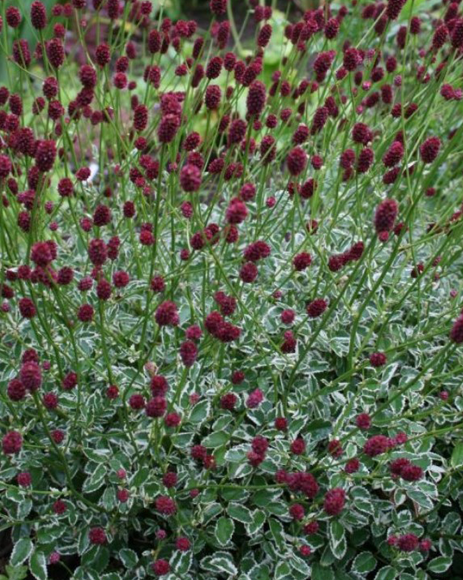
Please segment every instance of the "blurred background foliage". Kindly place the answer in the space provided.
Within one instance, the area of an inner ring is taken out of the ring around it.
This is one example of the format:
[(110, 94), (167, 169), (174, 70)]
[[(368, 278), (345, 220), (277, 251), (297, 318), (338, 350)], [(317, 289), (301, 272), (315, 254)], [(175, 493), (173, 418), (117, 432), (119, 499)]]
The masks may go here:
[[(316, 8), (325, 4), (326, 0), (258, 0), (261, 5), (271, 5), (273, 9), (273, 16), (270, 22), (274, 29), (274, 36), (270, 48), (265, 51), (264, 62), (264, 76), (270, 76), (275, 69), (282, 56), (279, 48), (283, 43), (283, 21), (299, 17), (306, 10)], [(209, 27), (210, 21), (209, 0), (152, 0), (153, 8), (152, 17), (155, 21), (160, 13), (175, 21), (179, 19), (195, 19), (198, 23), (200, 33)], [(27, 39), (32, 53), (39, 39), (36, 32), (32, 27), (30, 21), (30, 6), (33, 0), (0, 0), (0, 13), (5, 23), (5, 12), (8, 6), (15, 6), (19, 8), (23, 16), (20, 27), (14, 31), (4, 25), (0, 40), (3, 46), (2, 54), (7, 54), (6, 46), (11, 47), (13, 41), (18, 38)], [(242, 33), (241, 57), (245, 56), (253, 46), (255, 28), (252, 22), (252, 10), (248, 0), (228, 0), (237, 30)], [(402, 12), (402, 18), (408, 19), (410, 14), (425, 11), (432, 14), (432, 8), (436, 0), (408, 0)], [(78, 42), (73, 32), (77, 23), (73, 22), (68, 26), (67, 49), (77, 54), (75, 49)], [(0, 83), (7, 83), (7, 58), (0, 58)], [(88, 8), (80, 14), (91, 24), (93, 8), (93, 0), (87, 0)], [(71, 0), (42, 0), (47, 9), (47, 14), (51, 13), (52, 6), (58, 3), (64, 4)], [(352, 8), (352, 3), (339, 1), (330, 2), (330, 7), (336, 12), (343, 3)], [(91, 38), (86, 37), (87, 45), (91, 47), (93, 43)], [(279, 34), (281, 38), (281, 43), (275, 38), (275, 34)], [(361, 3), (367, 3), (368, 0), (357, 0)], [(130, 27), (126, 32), (130, 35)], [(269, 79), (263, 78), (264, 83)], [(128, 0), (121, 0), (122, 3)]]
[[(196, 19), (201, 27), (207, 27), (210, 21), (209, 0), (152, 0), (153, 7), (152, 18), (156, 19), (160, 12), (173, 20), (184, 19)], [(15, 6), (20, 9), (23, 18), (19, 28), (13, 31), (4, 25), (0, 38), (3, 46), (11, 46), (12, 41), (18, 38), (22, 38), (28, 41), (32, 51), (38, 40), (37, 33), (31, 26), (29, 14), (32, 0), (0, 0), (0, 13), (5, 23), (5, 11), (10, 6)], [(261, 4), (271, 4), (277, 16), (289, 13), (294, 13), (319, 6), (321, 0), (259, 0)], [(245, 19), (250, 7), (248, 0), (229, 0), (236, 21), (239, 26)], [(66, 4), (70, 0), (42, 0), (47, 9), (49, 15), (54, 4)], [(0, 82), (5, 83), (7, 79), (6, 69), (7, 63), (3, 57), (0, 61)], [(83, 14), (91, 19), (92, 5), (92, 0), (87, 0), (88, 8)], [(3, 50), (3, 55), (8, 51)]]

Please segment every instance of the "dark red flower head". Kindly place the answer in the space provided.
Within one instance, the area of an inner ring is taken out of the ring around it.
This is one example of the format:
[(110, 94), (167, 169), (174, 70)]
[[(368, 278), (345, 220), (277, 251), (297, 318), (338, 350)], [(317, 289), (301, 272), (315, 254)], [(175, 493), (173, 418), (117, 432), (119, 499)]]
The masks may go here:
[(31, 392), (34, 392), (39, 389), (42, 383), (42, 375), (40, 366), (34, 361), (30, 361), (23, 364), (20, 371), (20, 379), (25, 388)]
[(195, 165), (187, 164), (182, 169), (180, 173), (180, 184), (184, 192), (195, 192), (200, 188), (202, 179), (201, 178), (201, 172), (199, 168)]
[(162, 496), (162, 495), (155, 499), (155, 503), (156, 511), (164, 515), (172, 515), (176, 513), (177, 507), (173, 499), (168, 496)]
[(179, 317), (176, 304), (171, 301), (165, 301), (159, 305), (155, 313), (155, 319), (157, 323), (161, 326), (177, 326), (179, 323)]
[(4, 436), (2, 440), (2, 449), (5, 454), (13, 455), (19, 453), (22, 447), (23, 441), (22, 435), (16, 431), (8, 431)]
[(345, 500), (346, 492), (341, 488), (335, 488), (330, 490), (325, 494), (324, 503), (324, 509), (327, 514), (332, 516), (337, 515), (343, 510), (345, 504)]
[(170, 570), (170, 565), (168, 561), (164, 559), (159, 559), (157, 560), (151, 564), (151, 568), (156, 577), (157, 576), (163, 576), (168, 574)]
[(35, 0), (31, 5), (30, 11), (31, 23), (34, 28), (38, 30), (42, 30), (46, 27), (47, 23), (46, 10), (44, 4), (38, 0)]
[(293, 259), (293, 264), (295, 268), (297, 271), (301, 271), (307, 268), (312, 262), (312, 257), (309, 253), (305, 252), (296, 255)]
[(458, 317), (454, 323), (450, 332), (450, 338), (454, 343), (459, 344), (463, 343), (463, 315), (462, 315)]
[(63, 44), (60, 38), (52, 38), (46, 45), (46, 51), (48, 59), (50, 63), (54, 68), (58, 68), (62, 66), (64, 62), (65, 58), (65, 53)]
[(42, 172), (46, 172), (51, 170), (54, 164), (56, 156), (56, 145), (55, 141), (51, 140), (43, 140), (38, 142), (35, 154), (35, 161), (38, 169)]
[(406, 0), (388, 0), (387, 6), (386, 9), (386, 13), (387, 17), (391, 20), (396, 20), (398, 17), (402, 9), (405, 4)]
[(260, 81), (255, 81), (250, 85), (247, 100), (247, 112), (249, 116), (259, 116), (262, 112), (265, 106), (266, 100), (266, 88), (264, 84)]
[(386, 355), (384, 353), (380, 352), (375, 352), (370, 355), (370, 364), (376, 368), (377, 368), (381, 367), (385, 365), (387, 361)]
[(420, 147), (420, 154), (422, 159), (424, 163), (428, 164), (433, 162), (437, 157), (441, 146), (441, 142), (439, 138), (435, 137), (429, 137)]
[(288, 154), (286, 161), (288, 169), (291, 175), (296, 176), (302, 173), (306, 167), (307, 163), (308, 157), (305, 151), (300, 147), (294, 147)]
[(221, 16), (225, 14), (227, 9), (227, 0), (210, 0), (210, 4), (209, 4), (211, 12), (216, 16)]
[(419, 540), (417, 536), (412, 533), (408, 533), (410, 534), (405, 534), (399, 537), (397, 541), (397, 547), (401, 550), (405, 552), (411, 552), (417, 549), (419, 544)]
[(375, 457), (388, 451), (391, 447), (391, 440), (387, 437), (383, 435), (377, 435), (371, 437), (365, 442), (363, 450), (365, 454), (371, 457)]
[(391, 199), (386, 199), (379, 204), (376, 209), (374, 220), (375, 229), (378, 234), (385, 232), (389, 233), (393, 229), (395, 221), (397, 217), (398, 211), (398, 204), (395, 200)]
[(170, 143), (174, 138), (177, 133), (180, 126), (180, 116), (173, 114), (167, 114), (162, 117), (157, 129), (158, 138), (160, 143)]
[(316, 318), (322, 315), (325, 311), (328, 305), (327, 301), (323, 299), (314, 299), (307, 307), (307, 313), (310, 318)]
[(95, 527), (90, 529), (89, 533), (89, 537), (90, 543), (91, 543), (95, 545), (103, 545), (107, 543), (107, 537), (104, 529), (100, 527)]

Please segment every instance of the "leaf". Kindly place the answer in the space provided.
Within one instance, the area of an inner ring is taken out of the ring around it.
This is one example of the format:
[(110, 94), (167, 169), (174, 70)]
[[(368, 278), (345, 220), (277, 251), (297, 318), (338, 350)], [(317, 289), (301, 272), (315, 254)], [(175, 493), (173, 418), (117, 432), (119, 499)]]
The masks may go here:
[(119, 557), (124, 566), (128, 569), (134, 568), (138, 561), (138, 556), (135, 551), (127, 548), (119, 550)]
[(216, 502), (215, 502), (208, 504), (203, 513), (203, 518), (204, 522), (206, 522), (212, 519), (217, 515), (223, 510), (222, 505)]
[(319, 562), (314, 562), (312, 566), (312, 580), (335, 580), (334, 574), (331, 568), (322, 566)]
[(337, 559), (341, 559), (345, 555), (347, 548), (347, 544), (345, 536), (345, 529), (339, 521), (333, 520), (330, 525), (330, 530), (329, 537), (330, 547), (333, 554)]
[(428, 563), (427, 570), (434, 573), (443, 573), (447, 571), (452, 564), (452, 559), (442, 556), (440, 556), (433, 559)]
[(253, 515), (253, 521), (246, 525), (246, 529), (249, 536), (253, 536), (255, 534), (261, 529), (264, 524), (266, 520), (266, 515), (264, 511), (260, 510), (255, 510), (252, 515)]
[(32, 505), (32, 500), (28, 498), (26, 498), (17, 505), (17, 516), (19, 520), (23, 520), (28, 516), (32, 509), (33, 503)]
[(190, 414), (189, 421), (193, 423), (198, 424), (202, 423), (207, 417), (209, 413), (210, 409), (210, 403), (208, 400), (204, 400), (194, 405), (194, 406)]
[(227, 462), (238, 463), (242, 463), (245, 458), (248, 451), (247, 446), (241, 445), (232, 448), (226, 452), (225, 457)]
[(208, 557), (204, 558), (201, 562), (201, 566), (207, 570), (210, 570), (214, 572), (225, 573), (233, 576), (237, 574), (238, 571), (233, 561), (231, 554), (224, 552), (218, 552), (212, 557)]
[(30, 558), (29, 563), (30, 571), (34, 577), (38, 580), (47, 580), (48, 574), (45, 554), (40, 551), (35, 551)]
[(339, 570), (336, 570), (335, 573), (335, 580), (352, 580), (352, 576), (349, 575), (343, 571)]
[(131, 483), (132, 486), (137, 487), (141, 486), (149, 477), (150, 471), (151, 470), (147, 467), (141, 467), (136, 474), (133, 479)]
[(270, 580), (270, 571), (268, 565), (264, 563), (260, 563), (253, 566), (248, 572), (248, 576), (250, 580)]
[(397, 576), (397, 570), (393, 568), (390, 566), (385, 566), (379, 570), (375, 577), (375, 580), (394, 580)]
[(235, 527), (232, 519), (223, 516), (218, 519), (215, 528), (215, 537), (220, 545), (223, 546), (227, 545), (231, 539), (233, 535)]
[(269, 526), (271, 534), (274, 539), (277, 546), (279, 550), (283, 551), (285, 548), (284, 530), (282, 525), (277, 519), (269, 518)]
[(109, 561), (109, 549), (103, 546), (94, 545), (83, 555), (81, 560), (81, 564), (87, 568), (91, 568), (97, 572), (103, 572), (107, 566)]
[(453, 535), (457, 534), (458, 530), (461, 525), (461, 517), (455, 512), (449, 512), (442, 521), (442, 525), (445, 530), (447, 534)]
[(340, 522), (336, 520), (330, 522), (330, 542), (332, 546), (336, 546), (343, 541), (345, 536), (345, 532), (344, 528)]
[(426, 511), (433, 508), (433, 503), (431, 499), (423, 492), (417, 489), (407, 490), (407, 495), (421, 507)]
[(230, 517), (243, 523), (248, 524), (252, 522), (253, 520), (252, 514), (250, 510), (240, 504), (234, 503), (230, 503), (227, 509), (227, 511)]
[(207, 448), (214, 448), (218, 447), (227, 443), (229, 439), (229, 435), (224, 431), (218, 431), (213, 433), (212, 433), (203, 440), (202, 444)]
[(252, 502), (257, 506), (262, 508), (266, 508), (270, 502), (275, 501), (281, 493), (281, 491), (270, 490), (262, 489), (255, 493), (252, 498)]
[(28, 538), (23, 538), (18, 541), (13, 548), (12, 553), (10, 559), (10, 564), (13, 566), (17, 566), (25, 561), (29, 557), (33, 550), (33, 545), (32, 541)]
[(361, 552), (354, 560), (352, 566), (352, 572), (363, 575), (368, 573), (374, 570), (377, 564), (377, 562), (375, 558), (371, 552)]
[(0, 575), (0, 580), (24, 580), (28, 575), (28, 566), (13, 566), (7, 565), (5, 568), (7, 576)]
[(319, 419), (315, 419), (306, 426), (305, 431), (306, 432), (311, 434), (312, 439), (317, 440), (323, 439), (325, 437), (331, 432), (332, 428), (332, 422), (325, 420)]
[(311, 572), (310, 567), (303, 559), (297, 556), (293, 553), (290, 558), (289, 562), (292, 568), (296, 571), (309, 577)]
[(107, 471), (107, 467), (103, 464), (99, 464), (97, 468), (85, 480), (82, 488), (85, 493), (91, 493), (99, 489), (103, 485)]
[(452, 453), (451, 460), (451, 465), (454, 467), (458, 467), (462, 465), (463, 465), (463, 443), (457, 443), (454, 448)]
[(280, 561), (277, 565), (275, 569), (274, 580), (279, 580), (288, 579), (292, 578), (291, 573), (291, 568), (287, 562), (285, 561)]
[(281, 516), (286, 515), (287, 513), (287, 506), (282, 502), (274, 501), (276, 502), (270, 502), (265, 506), (267, 511), (268, 512), (274, 515)]
[(187, 552), (181, 552), (177, 550), (172, 557), (170, 561), (170, 565), (173, 571), (178, 575), (182, 577), (190, 570), (193, 560), (193, 555), (191, 551)]

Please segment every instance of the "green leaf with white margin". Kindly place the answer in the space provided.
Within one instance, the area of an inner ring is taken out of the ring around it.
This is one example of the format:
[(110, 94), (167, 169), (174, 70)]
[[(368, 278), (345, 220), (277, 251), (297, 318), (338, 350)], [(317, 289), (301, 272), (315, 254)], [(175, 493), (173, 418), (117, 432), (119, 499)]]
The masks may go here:
[(202, 444), (207, 448), (216, 448), (227, 443), (230, 437), (229, 434), (224, 431), (219, 431), (212, 433), (203, 440)]
[(193, 555), (191, 551), (186, 552), (182, 552), (177, 550), (173, 555), (170, 560), (170, 564), (172, 571), (174, 571), (177, 576), (184, 577), (190, 569), (192, 564), (193, 559)]
[(83, 554), (81, 560), (81, 565), (94, 570), (99, 573), (102, 573), (108, 565), (110, 557), (109, 549), (103, 546), (97, 545), (93, 545), (90, 549)]
[(248, 571), (248, 576), (250, 580), (257, 580), (255, 579), (264, 580), (270, 580), (270, 573), (269, 564), (261, 562), (261, 563), (255, 565)]
[(224, 552), (217, 552), (214, 556), (205, 558), (201, 561), (201, 565), (204, 569), (220, 573), (225, 573), (231, 575), (236, 575), (238, 571), (235, 565), (232, 557), (230, 553)]
[(390, 566), (385, 566), (379, 570), (375, 577), (375, 580), (393, 580), (397, 577), (397, 573), (398, 573), (396, 569)]
[(10, 564), (13, 566), (17, 566), (25, 561), (29, 557), (33, 550), (33, 545), (32, 541), (28, 538), (23, 538), (18, 541), (13, 548), (12, 553), (10, 559)]
[(253, 536), (261, 529), (264, 524), (266, 520), (266, 515), (264, 511), (260, 510), (255, 510), (252, 514), (253, 519), (252, 523), (246, 524), (246, 530), (249, 536)]
[(92, 493), (100, 488), (104, 483), (105, 477), (107, 473), (107, 468), (104, 464), (100, 464), (86, 479), (83, 484), (82, 490), (86, 493)]
[(285, 561), (283, 560), (278, 563), (275, 569), (274, 577), (274, 580), (289, 580), (293, 578), (291, 568), (289, 564)]
[(215, 528), (215, 537), (218, 542), (221, 546), (226, 546), (230, 541), (234, 533), (235, 527), (233, 520), (224, 516), (222, 516), (217, 520)]
[(407, 491), (408, 497), (414, 501), (421, 508), (425, 511), (432, 509), (434, 505), (432, 501), (425, 493), (418, 489), (411, 489)]
[(329, 541), (331, 550), (333, 554), (337, 559), (341, 559), (345, 555), (347, 548), (347, 544), (345, 536), (345, 530), (341, 523), (335, 520), (330, 523), (329, 536)]
[(131, 569), (135, 567), (138, 561), (138, 557), (137, 553), (133, 550), (127, 548), (119, 550), (119, 557), (122, 563), (127, 569)]
[(241, 463), (244, 461), (249, 450), (248, 446), (242, 445), (238, 445), (228, 450), (225, 454), (225, 458), (227, 462), (236, 463)]
[(79, 536), (77, 542), (77, 550), (79, 555), (80, 555), (84, 554), (87, 549), (88, 549), (90, 545), (89, 534), (89, 530), (88, 526), (80, 529)]
[(72, 580), (101, 580), (101, 575), (95, 571), (85, 566), (78, 566), (74, 571), (74, 575), (72, 576)]
[(206, 506), (202, 515), (203, 522), (205, 522), (205, 523), (214, 518), (223, 511), (222, 505), (216, 502), (212, 502)]
[(33, 504), (31, 499), (29, 498), (25, 498), (24, 500), (20, 502), (17, 506), (17, 517), (19, 520), (23, 520), (28, 516), (32, 509)]
[(277, 519), (269, 518), (269, 526), (271, 534), (274, 539), (277, 546), (280, 551), (284, 550), (286, 545), (284, 537), (284, 530), (282, 525)]
[(32, 555), (29, 560), (29, 567), (30, 571), (36, 580), (47, 580), (48, 574), (46, 559), (45, 554), (41, 551), (35, 551)]
[(230, 503), (227, 509), (229, 516), (238, 521), (245, 524), (250, 524), (253, 520), (252, 513), (249, 509), (244, 506), (240, 504), (234, 503)]
[(195, 404), (190, 414), (189, 421), (195, 424), (199, 424), (203, 422), (207, 417), (210, 411), (211, 406), (209, 400), (205, 400)]
[(442, 556), (440, 556), (433, 559), (428, 563), (427, 570), (431, 572), (440, 574), (446, 572), (452, 564), (452, 559)]
[(289, 558), (289, 562), (292, 568), (296, 571), (302, 574), (305, 574), (307, 578), (310, 578), (311, 571), (310, 567), (307, 562), (306, 562), (300, 557), (293, 553)]
[(376, 559), (371, 552), (366, 551), (360, 553), (354, 560), (352, 566), (352, 572), (362, 575), (366, 574), (373, 571), (376, 567), (377, 563)]
[(446, 533), (452, 535), (457, 534), (458, 530), (462, 524), (460, 515), (455, 512), (449, 512), (445, 517), (442, 522), (442, 526)]

